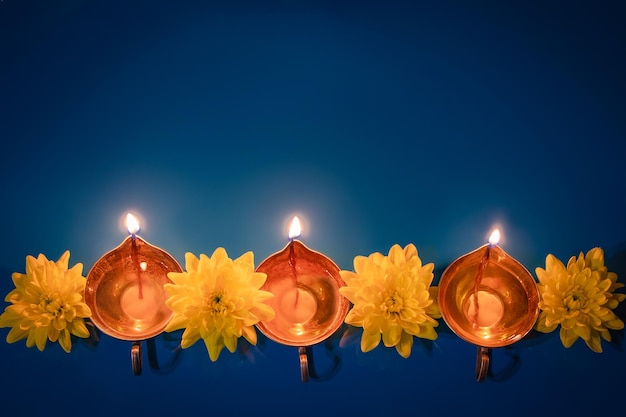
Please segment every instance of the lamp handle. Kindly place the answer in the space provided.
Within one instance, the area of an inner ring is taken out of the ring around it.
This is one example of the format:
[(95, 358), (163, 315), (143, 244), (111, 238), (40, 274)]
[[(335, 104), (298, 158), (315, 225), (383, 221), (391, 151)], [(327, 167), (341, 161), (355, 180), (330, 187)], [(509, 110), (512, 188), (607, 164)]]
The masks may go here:
[(483, 382), (488, 374), (490, 363), (490, 349), (482, 346), (478, 346), (477, 350), (476, 369), (476, 378), (477, 382)]
[(131, 362), (133, 371), (133, 375), (137, 376), (141, 375), (142, 371), (142, 359), (141, 354), (142, 350), (141, 345), (141, 341), (133, 341), (131, 348)]
[(309, 367), (308, 363), (309, 363), (306, 347), (298, 347), (300, 365), (302, 382), (308, 382), (309, 376)]

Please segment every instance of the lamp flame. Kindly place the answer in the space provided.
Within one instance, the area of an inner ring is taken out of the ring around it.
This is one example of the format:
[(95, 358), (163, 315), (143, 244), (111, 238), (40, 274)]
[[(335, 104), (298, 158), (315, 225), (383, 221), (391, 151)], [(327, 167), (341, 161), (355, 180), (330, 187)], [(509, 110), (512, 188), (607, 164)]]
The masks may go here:
[(490, 236), (488, 241), (491, 246), (494, 246), (498, 244), (500, 240), (501, 236), (500, 230), (496, 228), (497, 229), (494, 229)]
[(301, 234), (301, 227), (300, 220), (298, 216), (294, 216), (290, 227), (288, 236), (290, 240), (292, 240), (298, 238)]
[(133, 235), (133, 236), (137, 234), (139, 232), (140, 228), (138, 221), (131, 213), (128, 213), (126, 217), (126, 226), (128, 230), (129, 234)]

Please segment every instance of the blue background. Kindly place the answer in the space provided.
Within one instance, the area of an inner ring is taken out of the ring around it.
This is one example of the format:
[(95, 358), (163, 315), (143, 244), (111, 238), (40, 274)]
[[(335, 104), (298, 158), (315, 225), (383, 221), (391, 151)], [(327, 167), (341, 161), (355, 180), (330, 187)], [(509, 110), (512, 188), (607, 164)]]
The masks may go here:
[[(0, 1), (0, 185), (3, 197), (0, 215), (0, 292), (12, 290), (11, 272), (25, 272), (25, 255), (42, 253), (54, 260), (69, 248), (71, 264), (83, 262), (85, 275), (96, 260), (127, 237), (121, 221), (128, 210), (140, 215), (142, 238), (166, 250), (183, 264), (185, 252), (210, 254), (221, 245), (232, 258), (253, 250), (256, 264), (286, 245), (287, 223), (295, 213), (303, 217), (305, 244), (331, 257), (342, 269), (352, 269), (353, 256), (388, 251), (392, 244), (415, 243), (423, 261), (435, 263), (435, 282), (451, 261), (485, 243), (492, 226), (502, 227), (502, 247), (534, 273), (550, 252), (562, 260), (598, 245), (605, 249), (608, 269), (626, 278), (626, 193), (624, 169), (626, 128), (626, 5), (622, 1), (555, 2), (431, 2), (259, 1), (255, 2), (163, 1), (50, 1), (6, 0)], [(359, 349), (359, 332), (339, 343), (340, 334), (312, 349), (319, 378), (301, 384), (296, 349), (276, 344), (261, 336), (256, 348), (240, 342), (237, 354), (224, 353), (213, 364), (201, 342), (181, 352), (174, 366), (152, 371), (144, 358), (143, 376), (131, 375), (128, 343), (102, 335), (97, 345), (75, 342), (71, 355), (50, 344), (43, 353), (19, 343), (0, 343), (0, 396), (3, 406), (27, 415), (110, 414), (116, 412), (166, 414), (310, 416), (480, 413), (488, 416), (560, 413), (574, 417), (624, 408), (626, 362), (622, 330), (600, 354), (590, 351), (580, 339), (570, 350), (562, 347), (557, 333), (544, 335), (533, 332), (518, 344), (493, 351), (493, 372), (483, 384), (474, 381), (475, 347), (459, 339), (440, 321), (439, 338), (430, 344), (417, 340), (409, 360), (381, 347), (365, 355)], [(156, 340), (160, 360), (163, 365), (172, 357), (178, 334)], [(623, 304), (617, 314), (626, 320)]]

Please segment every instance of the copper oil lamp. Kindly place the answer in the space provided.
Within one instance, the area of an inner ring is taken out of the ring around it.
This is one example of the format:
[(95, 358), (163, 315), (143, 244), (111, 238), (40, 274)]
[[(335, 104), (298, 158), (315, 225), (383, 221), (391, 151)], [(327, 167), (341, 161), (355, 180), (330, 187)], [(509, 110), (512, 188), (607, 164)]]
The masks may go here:
[(140, 375), (142, 370), (141, 341), (152, 338), (162, 333), (172, 316), (172, 311), (165, 305), (166, 295), (163, 285), (171, 282), (167, 276), (168, 272), (182, 272), (182, 267), (173, 257), (163, 250), (150, 244), (138, 236), (139, 224), (135, 217), (129, 213), (125, 219), (129, 235), (119, 246), (105, 254), (93, 265), (86, 278), (85, 301), (92, 311), (91, 319), (96, 327), (106, 334), (120, 340), (131, 341), (131, 362), (134, 375)]
[(534, 279), (524, 266), (498, 246), (500, 233), (497, 228), (491, 235), (489, 243), (459, 258), (447, 267), (440, 278), (438, 299), (443, 319), (453, 332), (464, 340), (477, 346), (476, 379), (480, 383), (486, 378), (490, 364), (490, 349), (510, 345), (522, 339), (533, 327), (539, 313), (539, 293)]
[(333, 261), (324, 255), (309, 248), (297, 239), (300, 235), (300, 222), (298, 217), (294, 217), (289, 233), (289, 242), (284, 249), (268, 257), (256, 268), (257, 272), (266, 272), (267, 278), (262, 289), (273, 293), (274, 297), (266, 302), (275, 310), (275, 319), (257, 323), (258, 329), (271, 340), (281, 344), (298, 347), (302, 381), (307, 382), (309, 378), (309, 359), (306, 347), (316, 344), (328, 338), (342, 325), (349, 308), (349, 301), (339, 293), (339, 287), (346, 286), (339, 273), (340, 269)]

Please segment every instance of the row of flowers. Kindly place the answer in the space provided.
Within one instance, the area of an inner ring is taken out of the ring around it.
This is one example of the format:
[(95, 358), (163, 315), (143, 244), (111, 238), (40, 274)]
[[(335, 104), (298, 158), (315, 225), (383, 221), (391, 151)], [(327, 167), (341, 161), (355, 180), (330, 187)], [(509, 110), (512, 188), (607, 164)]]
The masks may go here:
[[(275, 312), (265, 302), (274, 295), (261, 289), (266, 279), (265, 274), (255, 271), (252, 251), (232, 260), (223, 248), (217, 248), (211, 256), (187, 253), (185, 257), (185, 272), (167, 274), (172, 283), (164, 285), (167, 296), (166, 305), (174, 312), (165, 332), (183, 329), (181, 347), (187, 349), (202, 338), (212, 361), (217, 360), (224, 347), (233, 353), (241, 336), (255, 346), (257, 339), (255, 324), (273, 319)], [(432, 286), (434, 263), (423, 264), (414, 245), (410, 244), (403, 248), (396, 243), (386, 255), (379, 253), (354, 257), (354, 271), (342, 270), (340, 274), (346, 285), (339, 290), (352, 304), (344, 323), (362, 328), (360, 348), (364, 352), (371, 351), (382, 343), (386, 348), (394, 347), (404, 359), (410, 356), (415, 337), (434, 340), (441, 315), (437, 300), (437, 286)], [(604, 263), (604, 251), (598, 247), (571, 257), (566, 265), (550, 253), (546, 258), (545, 268), (536, 267), (540, 314), (534, 328), (540, 332), (549, 333), (559, 328), (562, 345), (569, 347), (580, 338), (594, 352), (602, 352), (601, 340), (611, 341), (611, 330), (623, 329), (624, 323), (613, 311), (626, 295), (614, 292), (625, 285), (617, 282), (617, 274), (608, 270)], [(4, 298), (9, 304), (0, 316), (0, 328), (10, 328), (5, 341), (13, 343), (26, 338), (26, 346), (43, 350), (48, 342), (58, 342), (67, 353), (71, 351), (72, 337), (87, 338), (90, 334), (86, 324), (92, 313), (82, 298), (86, 280), (82, 274), (83, 266), (79, 263), (69, 268), (70, 252), (66, 251), (55, 263), (41, 253), (38, 257), (26, 256), (26, 273), (12, 273), (15, 288)]]

